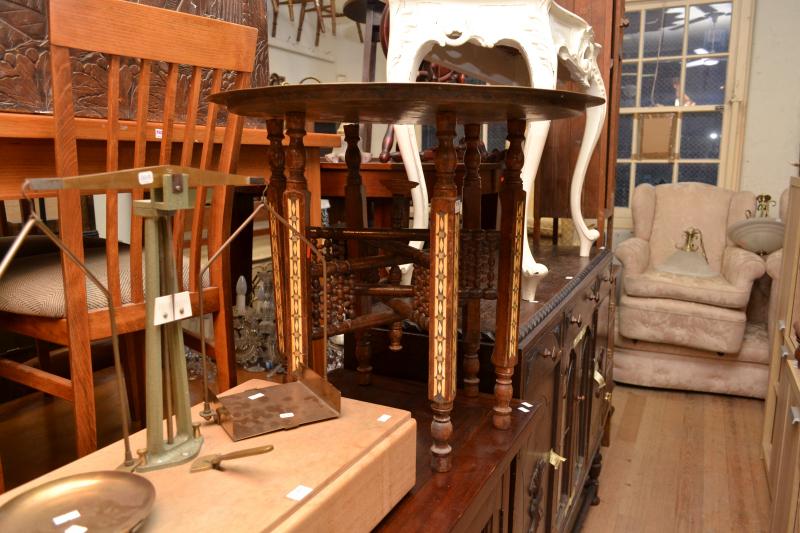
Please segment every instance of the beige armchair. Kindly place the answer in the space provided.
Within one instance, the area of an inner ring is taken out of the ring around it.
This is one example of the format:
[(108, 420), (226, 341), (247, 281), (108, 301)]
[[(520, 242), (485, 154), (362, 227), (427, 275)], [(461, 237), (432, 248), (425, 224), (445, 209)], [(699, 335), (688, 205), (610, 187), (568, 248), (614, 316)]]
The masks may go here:
[[(619, 305), (619, 333), (627, 339), (672, 345), (722, 354), (740, 352), (747, 325), (746, 309), (754, 281), (765, 274), (765, 262), (757, 255), (735, 246), (727, 237), (727, 229), (733, 223), (745, 217), (745, 211), (755, 209), (755, 196), (749, 192), (735, 192), (700, 183), (680, 183), (654, 186), (643, 184), (635, 189), (632, 202), (634, 237), (622, 242), (616, 250), (616, 255), (623, 265), (623, 282)], [(702, 230), (703, 242), (712, 276), (701, 277), (664, 272), (659, 269), (683, 241), (682, 233), (691, 226)]]

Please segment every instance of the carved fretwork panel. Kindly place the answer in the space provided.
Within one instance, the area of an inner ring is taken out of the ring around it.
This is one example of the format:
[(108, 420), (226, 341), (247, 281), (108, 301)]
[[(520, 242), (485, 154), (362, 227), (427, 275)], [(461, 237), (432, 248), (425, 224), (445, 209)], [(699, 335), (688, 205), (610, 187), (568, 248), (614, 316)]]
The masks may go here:
[[(46, 0), (0, 0), (0, 95), (0, 110), (27, 113), (50, 113), (52, 109)], [(266, 3), (262, 0), (140, 0), (139, 3), (252, 26), (258, 28), (258, 38), (252, 82), (253, 86), (268, 85), (267, 22)], [(106, 117), (107, 57), (98, 53), (73, 54), (73, 78), (76, 115), (86, 117)], [(136, 98), (135, 89), (139, 71), (139, 62), (128, 60), (123, 62), (120, 74), (120, 119), (134, 119)], [(165, 63), (154, 69), (149, 109), (151, 119), (160, 120), (167, 69)], [(181, 71), (175, 119), (180, 122), (185, 116), (190, 71)], [(211, 71), (205, 71), (200, 114), (201, 122), (205, 114), (205, 101), (211, 86)], [(233, 80), (232, 76), (226, 75), (222, 89), (230, 88)], [(164, 45), (169, 46), (169, 35), (164, 35)]]

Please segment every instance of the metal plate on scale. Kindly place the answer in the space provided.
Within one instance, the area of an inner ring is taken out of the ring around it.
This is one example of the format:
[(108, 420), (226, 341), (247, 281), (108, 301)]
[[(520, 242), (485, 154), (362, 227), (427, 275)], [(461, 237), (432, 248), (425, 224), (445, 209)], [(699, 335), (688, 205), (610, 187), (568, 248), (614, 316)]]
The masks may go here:
[(70, 476), (39, 485), (10, 500), (0, 508), (0, 531), (8, 532), (17, 531), (33, 532), (68, 531), (132, 531), (150, 514), (155, 498), (155, 489), (151, 482), (139, 475), (117, 471), (100, 471)]
[(291, 429), (295, 427), (338, 417), (340, 413), (341, 393), (327, 381), (309, 369), (304, 369), (302, 375), (298, 381), (263, 388), (253, 389), (215, 399), (214, 406), (219, 416), (219, 422), (231, 438), (236, 441), (280, 430)]

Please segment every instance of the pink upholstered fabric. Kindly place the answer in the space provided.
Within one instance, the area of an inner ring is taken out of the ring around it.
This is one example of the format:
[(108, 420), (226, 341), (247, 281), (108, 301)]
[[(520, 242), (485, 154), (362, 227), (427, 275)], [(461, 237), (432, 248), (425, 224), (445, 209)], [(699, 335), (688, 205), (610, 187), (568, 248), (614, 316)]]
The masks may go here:
[(619, 332), (629, 338), (701, 349), (715, 352), (734, 353), (740, 350), (745, 330), (746, 316), (744, 310), (739, 310), (671, 299), (647, 298), (630, 297), (623, 292), (619, 304)]
[(648, 270), (640, 275), (625, 275), (625, 290), (628, 295), (643, 298), (663, 298), (694, 302), (727, 308), (740, 309), (746, 306), (750, 295), (750, 286), (743, 288), (733, 285), (720, 275), (709, 278), (704, 278), (675, 274), (653, 270)]

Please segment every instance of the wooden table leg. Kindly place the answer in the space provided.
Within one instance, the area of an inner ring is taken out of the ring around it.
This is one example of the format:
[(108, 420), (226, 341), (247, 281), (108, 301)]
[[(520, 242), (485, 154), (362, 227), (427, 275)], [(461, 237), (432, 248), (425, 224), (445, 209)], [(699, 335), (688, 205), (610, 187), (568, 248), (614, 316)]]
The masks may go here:
[[(358, 147), (360, 124), (348, 124), (344, 126), (346, 146), (345, 159), (348, 170), (348, 175), (345, 190), (345, 219), (348, 229), (359, 229), (367, 227), (366, 196), (360, 173), (361, 153)], [(362, 385), (370, 385), (371, 377), (371, 334), (369, 329), (363, 329), (355, 332), (356, 345), (355, 354), (357, 361), (358, 383)], [(371, 312), (371, 298), (365, 295), (356, 297), (355, 308), (356, 317)], [(355, 240), (349, 240), (347, 244), (347, 259), (353, 259), (365, 254), (363, 243)], [(360, 272), (358, 280), (364, 281)]]
[[(465, 128), (465, 135), (466, 149), (464, 156), (465, 173), (463, 181), (462, 199), (463, 203), (463, 223), (464, 229), (481, 229), (481, 179), (479, 171), (481, 158), (479, 149), (481, 128), (481, 124), (467, 124)], [(480, 345), (480, 298), (469, 298), (463, 306), (463, 323), (464, 337), (463, 348), (464, 394), (469, 397), (477, 397), (479, 390), (479, 380), (478, 375), (480, 368), (478, 353)], [(478, 273), (471, 269), (473, 275)]]
[(286, 300), (287, 296), (286, 288), (284, 284), (286, 279), (285, 242), (285, 229), (281, 224), (275, 213), (283, 217), (283, 197), (286, 187), (286, 180), (284, 172), (285, 162), (285, 155), (282, 143), (284, 136), (284, 121), (280, 119), (271, 119), (267, 121), (268, 137), (270, 144), (268, 150), (268, 160), (271, 171), (271, 175), (267, 191), (267, 202), (272, 210), (268, 214), (273, 275), (273, 282), (276, 324), (277, 350), (281, 358), (286, 357), (288, 362), (288, 353), (286, 349), (286, 338), (288, 327)]
[(501, 212), (501, 236), (499, 253), (498, 294), (496, 313), (496, 341), (492, 359), (496, 371), (495, 402), (493, 420), (494, 427), (507, 430), (510, 426), (512, 387), (511, 380), (517, 360), (517, 345), (519, 322), (521, 267), (525, 218), (525, 194), (520, 176), (524, 158), (522, 146), (526, 124), (525, 120), (511, 119), (508, 122), (508, 138), (510, 145), (506, 153), (505, 169), (505, 178), (502, 183), (500, 192)]
[(308, 249), (300, 236), (305, 236), (309, 218), (310, 195), (305, 176), (305, 152), (303, 142), (305, 134), (305, 113), (295, 112), (286, 114), (287, 132), (290, 140), (286, 154), (288, 174), (286, 189), (283, 195), (283, 205), (285, 214), (291, 229), (287, 228), (284, 249), (288, 273), (288, 310), (289, 308), (287, 371), (290, 380), (296, 379), (297, 373), (307, 366), (310, 352), (310, 301), (308, 296), (309, 276)]
[(433, 443), (431, 465), (436, 472), (448, 472), (452, 465), (451, 448), (449, 441), (452, 431), (451, 412), (456, 392), (456, 354), (458, 299), (458, 260), (460, 215), (456, 212), (457, 190), (454, 180), (456, 154), (453, 143), (456, 121), (454, 112), (442, 112), (437, 115), (437, 128), (438, 148), (435, 162), (437, 179), (431, 202), (430, 221), (430, 289), (429, 298), (431, 314), (429, 325), (429, 398), (432, 402), (433, 418), (431, 429)]

